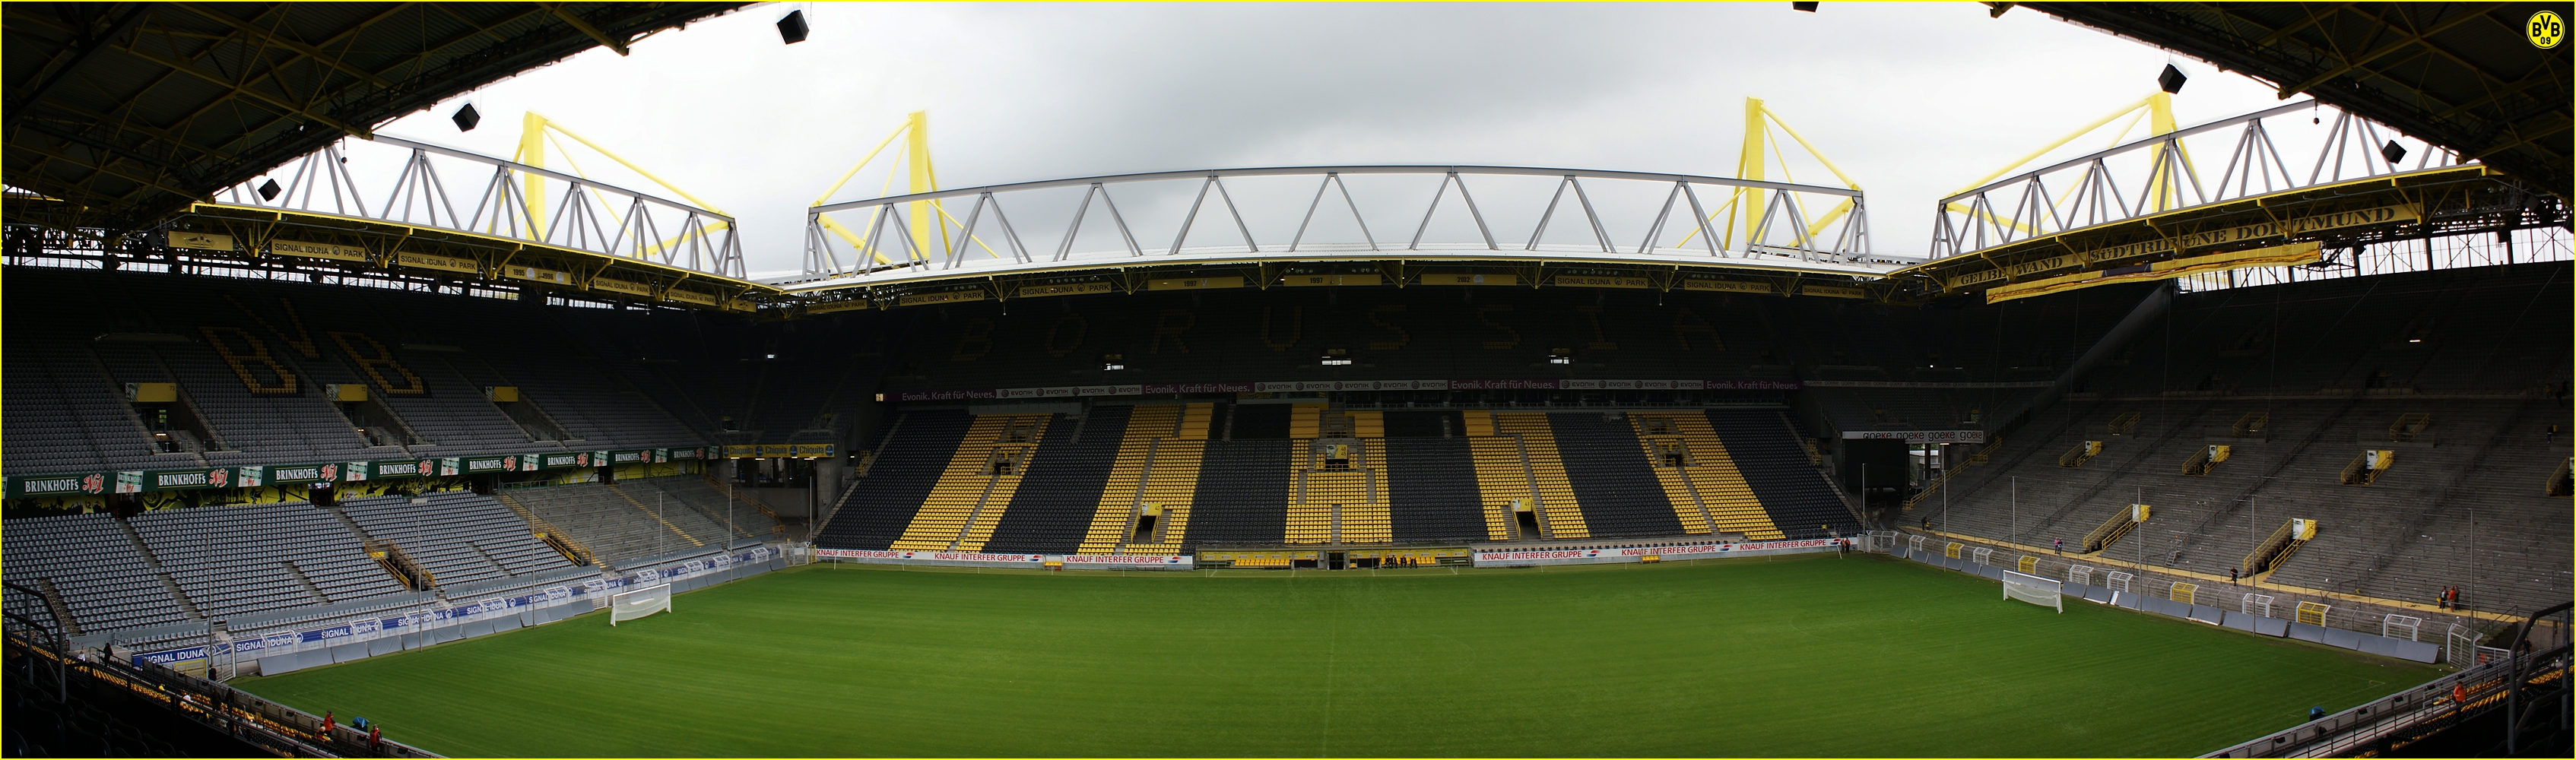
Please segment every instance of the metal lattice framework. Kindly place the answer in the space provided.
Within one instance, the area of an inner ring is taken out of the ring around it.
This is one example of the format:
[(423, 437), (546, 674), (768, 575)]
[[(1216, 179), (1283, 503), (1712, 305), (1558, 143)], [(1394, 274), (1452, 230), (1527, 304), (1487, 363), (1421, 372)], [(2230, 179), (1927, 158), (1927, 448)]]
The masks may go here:
[(2524, 3), (2407, 3), (2203, 2), (2024, 3), (2039, 11), (2188, 55), (2273, 85), (2282, 100), (2303, 94), (2428, 140), (2565, 198), (2570, 190), (2570, 44), (2544, 49), (2525, 40), (2526, 27), (2537, 10), (2552, 10), (2567, 18), (2567, 6)]
[(7, 222), (112, 237), (143, 229), (224, 187), (349, 135), (365, 137), (384, 122), (467, 90), (603, 45), (622, 55), (648, 35), (741, 7), (739, 3), (591, 2), (506, 3), (341, 2), (325, 3), (86, 3), (10, 3), (0, 10), (7, 23), (6, 164)]
[[(1939, 200), (1929, 254), (1934, 259), (1976, 254), (2052, 236), (2258, 197), (2462, 167), (2457, 155), (2402, 136), (2384, 126), (2309, 100), (2153, 136), (1995, 181)], [(2216, 173), (2204, 173), (2199, 163), (2224, 155), (2224, 166)], [(2286, 132), (2300, 132), (2295, 140), (2282, 139)]]
[[(1579, 261), (1740, 266), (1875, 276), (1906, 262), (1871, 257), (1864, 194), (1856, 189), (1677, 174), (1493, 166), (1313, 166), (1161, 172), (1054, 180), (926, 192), (813, 206), (808, 211), (807, 273), (825, 280), (857, 276), (875, 282), (985, 274), (1213, 261), (1374, 259), (1378, 258)], [(1747, 231), (1730, 228), (1728, 205), (1759, 210)], [(1328, 239), (1321, 227), (1342, 224), (1357, 232)], [(1272, 192), (1247, 194), (1245, 185), (1257, 182)]]
[(442, 146), (380, 135), (370, 140), (327, 147), (285, 167), (272, 199), (264, 191), (272, 180), (252, 180), (221, 191), (210, 207), (289, 212), (464, 233), (505, 241), (651, 263), (736, 279), (745, 278), (745, 264), (732, 217), (712, 210), (573, 175)]

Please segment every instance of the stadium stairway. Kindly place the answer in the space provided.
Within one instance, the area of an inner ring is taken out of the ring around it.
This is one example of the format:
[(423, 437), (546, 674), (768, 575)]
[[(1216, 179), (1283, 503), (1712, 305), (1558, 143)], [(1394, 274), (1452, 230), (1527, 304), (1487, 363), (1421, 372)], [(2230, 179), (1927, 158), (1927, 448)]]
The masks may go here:
[[(1687, 530), (1693, 516), (1704, 518), (1703, 527), (1690, 533), (1710, 532), (1740, 535), (1751, 540), (1773, 540), (1783, 537), (1704, 414), (1643, 415), (1630, 413), (1629, 420), (1669, 498), (1679, 507), (1687, 499), (1700, 507), (1682, 516)], [(1676, 467), (1660, 460), (1652, 444), (1659, 439), (1679, 443), (1682, 460)], [(1656, 436), (1656, 428), (1668, 431)]]
[(526, 524), (494, 498), (465, 491), (432, 493), (416, 500), (397, 496), (352, 499), (340, 502), (340, 511), (372, 536), (401, 545), (410, 556), (436, 577), (440, 585), (471, 583), (572, 567), (569, 561), (538, 539)]
[[(1132, 553), (1165, 554), (1179, 552), (1188, 534), (1189, 521), (1213, 415), (1213, 403), (1136, 405), (1121, 438), (1120, 448), (1078, 551), (1084, 554)], [(1149, 528), (1143, 524), (1150, 511), (1153, 520)]]
[[(1536, 481), (1528, 470), (1518, 437), (1496, 434), (1492, 412), (1484, 410), (1470, 410), (1463, 413), (1462, 418), (1488, 541), (1540, 539), (1544, 527), (1535, 521), (1535, 512), (1529, 512)], [(1517, 520), (1524, 511), (1534, 517), (1526, 533)]]
[(1550, 415), (1543, 413), (1497, 413), (1492, 415), (1495, 434), (1511, 436), (1517, 440), (1520, 463), (1536, 496), (1528, 502), (1543, 527), (1543, 536), (1550, 539), (1587, 538), (1591, 536), (1582, 505), (1572, 486), (1550, 423)]
[(885, 550), (899, 537), (945, 470), (966, 433), (971, 419), (961, 410), (921, 410), (901, 413), (892, 423), (865, 475), (855, 479), (818, 534), (814, 544), (820, 548)]
[(978, 415), (955, 451), (944, 471), (902, 534), (889, 548), (894, 550), (951, 551), (970, 541), (979, 546), (990, 535), (992, 522), (986, 521), (980, 534), (974, 526), (986, 509), (1009, 504), (1024, 478), (1023, 467), (1028, 464), (1052, 417), (1048, 415)]
[(369, 557), (357, 536), (333, 516), (307, 502), (290, 502), (151, 511), (136, 517), (131, 523), (165, 571), (174, 579), (205, 618), (215, 620), (288, 607), (346, 602), (405, 591)]
[(1144, 505), (1159, 508), (1160, 513), (1150, 531), (1139, 521), (1131, 527), (1131, 535), (1117, 550), (1121, 553), (1146, 554), (1172, 554), (1182, 552), (1193, 507), (1205, 447), (1213, 419), (1213, 403), (1194, 403), (1184, 406), (1176, 432), (1157, 446), (1141, 485), (1140, 497)]
[(1025, 465), (1026, 476), (999, 516), (993, 520), (989, 538), (975, 546), (960, 545), (960, 550), (1011, 553), (1069, 553), (1077, 551), (1106, 482), (1133, 407), (1096, 405), (1077, 420), (1058, 418), (1047, 424), (1037, 451)]
[(1708, 410), (1702, 417), (1770, 522), (1784, 536), (1820, 535), (1819, 527), (1848, 534), (1860, 525), (1832, 482), (1810, 461), (1794, 430), (1780, 411)]
[[(1390, 497), (1377, 466), (1385, 443), (1382, 412), (1358, 411), (1334, 414), (1323, 404), (1296, 404), (1292, 415), (1290, 448), (1292, 481), (1283, 535), (1286, 543), (1381, 543), (1391, 540)], [(1344, 446), (1342, 459), (1332, 459), (1330, 446)], [(1329, 431), (1323, 422), (1328, 415), (1334, 419)]]

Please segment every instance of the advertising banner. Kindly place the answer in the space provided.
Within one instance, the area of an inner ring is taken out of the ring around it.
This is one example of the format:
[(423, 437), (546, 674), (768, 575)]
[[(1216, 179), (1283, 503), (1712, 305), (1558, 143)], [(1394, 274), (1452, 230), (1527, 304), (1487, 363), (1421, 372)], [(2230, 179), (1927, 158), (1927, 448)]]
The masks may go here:
[(419, 460), (381, 460), (369, 463), (372, 477), (378, 479), (420, 477), (434, 475), (436, 471), (436, 461), (429, 459)]
[[(235, 641), (175, 647), (132, 655), (132, 661), (173, 666), (227, 656), (245, 660), (292, 652), (323, 650), (331, 647), (512, 615), (524, 609), (569, 604), (588, 604), (589, 597), (611, 593), (624, 587), (657, 582), (664, 578), (720, 570), (738, 564), (754, 564), (770, 560), (775, 554), (765, 545), (730, 555), (692, 561), (663, 573), (651, 569), (615, 578), (590, 578), (578, 586), (557, 586), (459, 603), (372, 614), (323, 623), (306, 623), (306, 627), (265, 631), (235, 631)], [(1036, 556), (1032, 555), (963, 555), (968, 556)]]
[(81, 494), (96, 495), (106, 492), (109, 476), (105, 473), (94, 472), (62, 475), (8, 478), (6, 496), (11, 497)]
[(233, 487), (230, 468), (172, 470), (147, 472), (143, 485), (143, 490), (151, 491), (174, 490), (189, 490)]
[(372, 255), (362, 246), (329, 243), (272, 239), (269, 244), (271, 254), (342, 261), (367, 262), (372, 260)]
[(1900, 440), (1912, 443), (1984, 443), (1986, 438), (1985, 430), (1916, 430), (1894, 431), (1848, 431), (1842, 431), (1842, 438), (1854, 440)]
[(982, 553), (890, 550), (852, 550), (818, 549), (813, 552), (817, 559), (834, 559), (848, 561), (880, 563), (912, 563), (1015, 566), (1036, 567), (1041, 566), (1046, 556), (1036, 554)]
[(1497, 566), (1639, 562), (1650, 556), (1675, 559), (1706, 559), (1720, 556), (1746, 554), (1754, 555), (1788, 553), (1834, 551), (1845, 539), (1827, 538), (1761, 542), (1694, 544), (1654, 547), (1588, 548), (1558, 548), (1538, 547), (1475, 551), (1472, 559), (1477, 566)]
[(1194, 557), (1190, 555), (1063, 555), (1061, 559), (1066, 569), (1178, 569), (1185, 570), (1194, 568)]

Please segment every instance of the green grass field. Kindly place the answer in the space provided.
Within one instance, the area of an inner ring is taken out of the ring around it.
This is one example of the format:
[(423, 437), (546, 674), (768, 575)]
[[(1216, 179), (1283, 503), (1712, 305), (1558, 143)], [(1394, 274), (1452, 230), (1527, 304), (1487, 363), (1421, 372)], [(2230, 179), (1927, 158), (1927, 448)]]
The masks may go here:
[(2189, 755), (2299, 723), (2311, 704), (2337, 710), (2434, 677), (2434, 668), (2070, 601), (2065, 614), (2001, 599), (1993, 582), (1883, 557), (1815, 558), (1537, 570), (1176, 574), (1128, 573), (985, 574), (810, 566), (679, 596), (675, 613), (609, 627), (603, 613), (480, 639), (238, 683), (244, 689), (306, 710), (382, 720), (389, 737), (452, 755), (1331, 756), (1936, 756)]

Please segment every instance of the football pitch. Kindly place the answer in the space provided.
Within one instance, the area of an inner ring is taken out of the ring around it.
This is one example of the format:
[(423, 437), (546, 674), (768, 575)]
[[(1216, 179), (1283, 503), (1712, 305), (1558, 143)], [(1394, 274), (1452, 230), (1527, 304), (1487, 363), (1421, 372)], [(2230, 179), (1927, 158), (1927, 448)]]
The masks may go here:
[(604, 614), (409, 652), (235, 683), (243, 689), (305, 710), (382, 721), (388, 737), (443, 754), (487, 756), (2177, 756), (2210, 751), (2303, 721), (2310, 705), (2339, 710), (2434, 677), (2436, 668), (2071, 601), (2063, 613), (2003, 599), (1992, 581), (1882, 557), (1818, 557), (1536, 569), (1170, 573), (999, 573), (811, 565), (678, 596), (674, 612), (610, 627)]

